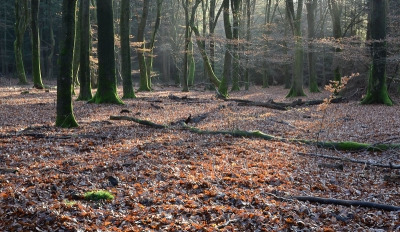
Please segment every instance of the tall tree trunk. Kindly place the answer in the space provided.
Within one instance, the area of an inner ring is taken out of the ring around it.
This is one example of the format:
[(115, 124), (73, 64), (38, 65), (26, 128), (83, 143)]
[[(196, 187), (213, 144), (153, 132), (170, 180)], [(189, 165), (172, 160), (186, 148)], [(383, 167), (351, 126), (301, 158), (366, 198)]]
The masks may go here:
[(146, 60), (146, 64), (148, 80), (148, 85), (151, 90), (152, 87), (152, 83), (151, 74), (153, 67), (153, 63), (154, 57), (153, 52), (154, 54), (155, 39), (161, 23), (161, 11), (163, 0), (157, 0), (156, 19), (154, 27), (152, 33), (149, 45), (147, 49), (151, 52), (148, 53), (150, 53)]
[(296, 15), (295, 13), (293, 0), (286, 0), (286, 6), (290, 25), (292, 29), (293, 34), (295, 41), (295, 54), (294, 71), (294, 75), (291, 88), (287, 96), (285, 97), (290, 97), (305, 96), (302, 85), (303, 85), (303, 47), (302, 43), (301, 24), (301, 20), (303, 5), (303, 0), (297, 0), (298, 5)]
[(75, 27), (75, 45), (74, 50), (73, 69), (73, 86), (76, 86), (80, 84), (79, 81), (78, 75), (80, 67), (80, 62), (81, 36), (81, 26), (82, 14), (79, 12), (81, 11), (80, 7), (77, 6), (77, 10), (76, 8), (77, 13)]
[(48, 13), (50, 22), (49, 23), (49, 52), (46, 59), (47, 67), (46, 75), (47, 79), (51, 79), (53, 76), (53, 60), (55, 43), (53, 27), (53, 18), (51, 12), (50, 13), (52, 4), (51, 0), (48, 0)]
[[(209, 58), (205, 50), (203, 49), (205, 46), (204, 38), (201, 35), (194, 22), (194, 18), (196, 10), (201, 0), (196, 0), (196, 1), (192, 8), (192, 13), (190, 19), (190, 26), (191, 30), (195, 33), (197, 47), (201, 55), (206, 68), (207, 73), (210, 78), (211, 78), (211, 82), (217, 87), (219, 86), (221, 82), (215, 74)], [(218, 13), (218, 16), (222, 10), (222, 6)], [(214, 28), (215, 26), (217, 24), (214, 24)], [(218, 18), (218, 17), (219, 16), (215, 17)]]
[(225, 49), (224, 63), (223, 70), (223, 76), (218, 90), (221, 95), (227, 98), (228, 96), (228, 86), (231, 75), (232, 59), (230, 52), (232, 46), (231, 45), (231, 41), (233, 37), (232, 30), (232, 26), (231, 26), (229, 13), (230, 11), (229, 0), (223, 0), (223, 16), (225, 35), (227, 41)]
[(188, 57), (189, 49), (190, 35), (190, 31), (189, 4), (189, 0), (182, 0), (182, 5), (184, 9), (185, 13), (185, 27), (184, 46), (184, 56), (183, 63), (184, 67), (183, 67), (182, 90), (184, 92), (189, 92), (188, 83)]
[(79, 80), (80, 82), (80, 92), (77, 100), (89, 100), (92, 98), (91, 87), (90, 59), (90, 38), (91, 40), (90, 31), (91, 30), (90, 23), (90, 0), (80, 0), (80, 8), (79, 12), (80, 16), (80, 29), (79, 34), (80, 32), (80, 54), (75, 54), (80, 56)]
[(189, 86), (193, 86), (194, 85), (195, 73), (196, 67), (193, 50), (193, 44), (190, 40), (189, 46), (188, 61), (189, 65), (188, 76), (188, 84)]
[(40, 39), (38, 22), (39, 8), (40, 1), (38, 0), (31, 0), (31, 18), (32, 40), (32, 65), (33, 83), (35, 88), (39, 89), (43, 89), (44, 87), (42, 81), (41, 73), (40, 58)]
[(239, 83), (239, 77), (240, 75), (239, 70), (240, 66), (239, 49), (239, 31), (240, 17), (241, 13), (240, 10), (241, 0), (231, 0), (232, 11), (233, 19), (233, 29), (232, 33), (233, 49), (233, 65), (232, 86), (231, 91), (236, 91), (240, 90)]
[(69, 128), (78, 126), (73, 113), (72, 98), (71, 94), (72, 74), (72, 65), (74, 48), (75, 26), (75, 14), (76, 0), (63, 0), (62, 25), (62, 32), (61, 42), (60, 46), (61, 50), (59, 58), (59, 68), (60, 66), (59, 74), (57, 80), (57, 109), (56, 126), (60, 127)]
[(308, 32), (308, 58), (309, 80), (309, 88), (310, 92), (320, 92), (318, 88), (316, 72), (316, 55), (314, 51), (313, 40), (314, 38), (315, 40), (315, 11), (317, 4), (317, 0), (308, 0), (310, 1), (306, 1), (307, 14)]
[(367, 93), (361, 103), (364, 104), (372, 104), (374, 103), (385, 104), (390, 106), (394, 104), (389, 96), (387, 89), (386, 78), (386, 63), (387, 49), (386, 32), (387, 0), (371, 0), (370, 5), (370, 15), (370, 32), (372, 43), (371, 42), (372, 63), (370, 68), (370, 72), (368, 82)]
[[(341, 19), (341, 9), (339, 4), (340, 3), (335, 0), (328, 0), (328, 8), (329, 8), (332, 19), (333, 29), (333, 35), (336, 40), (342, 38)], [(341, 49), (338, 47), (336, 47), (335, 50), (334, 65), (333, 69), (334, 73), (334, 81), (337, 81), (339, 84), (341, 81), (341, 72), (339, 64), (339, 58), (337, 53), (341, 53)]]
[(143, 3), (143, 8), (142, 15), (138, 28), (137, 42), (141, 43), (141, 47), (137, 49), (137, 54), (140, 72), (140, 84), (139, 91), (151, 91), (150, 86), (148, 86), (148, 78), (150, 78), (147, 74), (147, 68), (145, 56), (145, 48), (146, 50), (145, 43), (145, 30), (148, 13), (149, 5), (149, 0), (144, 0)]
[(112, 0), (97, 0), (98, 42), (98, 61), (99, 65), (98, 74), (98, 88), (95, 96), (88, 102), (93, 103), (107, 103), (124, 104), (119, 98), (117, 94), (117, 90), (116, 85), (117, 85), (115, 65), (114, 35), (113, 8)]
[(15, 0), (15, 16), (16, 20), (15, 25), (15, 33), (14, 50), (16, 66), (17, 76), (19, 80), (18, 84), (23, 85), (28, 84), (25, 71), (23, 60), (22, 48), (23, 44), (23, 40), (26, 29), (28, 22), (29, 13), (28, 4), (28, 0)]
[(133, 88), (132, 73), (131, 65), (131, 61), (130, 32), (130, 23), (129, 25), (130, 17), (130, 0), (121, 0), (121, 5), (120, 28), (121, 52), (121, 71), (123, 83), (123, 98), (136, 98)]

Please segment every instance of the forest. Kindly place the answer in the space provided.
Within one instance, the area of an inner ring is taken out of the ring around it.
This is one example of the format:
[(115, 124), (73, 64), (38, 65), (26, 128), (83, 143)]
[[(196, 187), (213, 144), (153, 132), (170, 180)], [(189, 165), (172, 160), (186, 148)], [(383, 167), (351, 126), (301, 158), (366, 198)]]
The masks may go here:
[(400, 231), (400, 122), (397, 118), (400, 111), (400, 1), (394, 0), (122, 0), (3, 0), (0, 6), (0, 231), (389, 231)]

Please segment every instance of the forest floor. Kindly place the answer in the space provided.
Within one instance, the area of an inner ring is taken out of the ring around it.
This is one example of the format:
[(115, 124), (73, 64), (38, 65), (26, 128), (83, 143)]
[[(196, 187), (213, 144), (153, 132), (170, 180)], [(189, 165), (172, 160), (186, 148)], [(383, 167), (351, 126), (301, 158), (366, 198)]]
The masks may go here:
[[(240, 106), (235, 102), (216, 99), (214, 92), (197, 89), (185, 94), (178, 88), (156, 86), (153, 93), (136, 93), (138, 99), (124, 100), (125, 105), (95, 104), (73, 101), (75, 116), (80, 126), (73, 129), (55, 128), (56, 100), (56, 89), (48, 91), (3, 84), (0, 95), (0, 231), (271, 231), (400, 231), (400, 212), (356, 206), (324, 204), (295, 200), (293, 196), (307, 196), (370, 202), (400, 207), (400, 184), (397, 180), (389, 181), (383, 177), (400, 174), (398, 170), (348, 161), (352, 159), (386, 165), (399, 165), (400, 150), (350, 152), (324, 149), (299, 143), (235, 137), (228, 135), (193, 133), (176, 124), (165, 129), (158, 129), (128, 121), (109, 120), (111, 115), (125, 115), (166, 125), (186, 118), (206, 114), (203, 120), (188, 125), (204, 130), (214, 131), (257, 130), (279, 137), (327, 141), (351, 141), (367, 143), (400, 143), (400, 106), (361, 105), (357, 102), (296, 107), (286, 111), (252, 106)], [(288, 91), (279, 86), (266, 89), (254, 86), (250, 90), (231, 93), (231, 97), (256, 101), (292, 102), (284, 97)], [(112, 200), (88, 201), (80, 197), (84, 192), (106, 189), (116, 197)], [(324, 91), (317, 94), (309, 94), (303, 100), (328, 98), (331, 93)], [(342, 158), (336, 161), (303, 153), (325, 155)], [(170, 94), (188, 99), (172, 100)], [(130, 113), (120, 113), (124, 109)]]

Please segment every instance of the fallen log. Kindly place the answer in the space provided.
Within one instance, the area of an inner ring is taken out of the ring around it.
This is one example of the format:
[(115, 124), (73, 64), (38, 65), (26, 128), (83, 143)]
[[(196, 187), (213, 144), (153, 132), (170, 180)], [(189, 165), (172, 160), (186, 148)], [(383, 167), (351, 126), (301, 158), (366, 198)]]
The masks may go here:
[(157, 124), (153, 122), (146, 120), (142, 120), (137, 118), (126, 116), (110, 116), (110, 120), (124, 120), (131, 121), (144, 125), (156, 128), (163, 129), (168, 128), (168, 126), (167, 125)]
[[(324, 148), (338, 150), (355, 151), (359, 150), (382, 151), (392, 149), (400, 149), (400, 144), (370, 144), (354, 142), (350, 141), (338, 142), (330, 142), (318, 141), (299, 139), (292, 139), (272, 136), (257, 130), (255, 131), (243, 131), (239, 130), (229, 131), (216, 131), (202, 130), (195, 127), (188, 126), (184, 123), (182, 123), (184, 129), (188, 130), (194, 133), (203, 134), (215, 134), (230, 135), (236, 137), (248, 137), (261, 138), (266, 140), (270, 140), (286, 142), (302, 143), (319, 147)], [(125, 116), (110, 116), (110, 120), (124, 120), (133, 121), (138, 123), (156, 128), (164, 129), (169, 127), (168, 126), (154, 123), (150, 121), (137, 119), (137, 118)]]
[(18, 172), (18, 169), (14, 169), (8, 168), (0, 167), (0, 174), (14, 173), (14, 174)]
[(267, 102), (240, 102), (239, 101), (238, 106), (257, 106), (269, 108), (278, 110), (282, 110), (283, 111), (288, 110), (287, 108), (276, 104), (274, 104)]
[(357, 160), (343, 157), (339, 157), (324, 155), (320, 154), (306, 153), (297, 153), (297, 154), (305, 156), (305, 155), (310, 156), (312, 156), (324, 158), (338, 160), (350, 162), (354, 163), (358, 163), (367, 165), (372, 166), (384, 168), (396, 169), (400, 169), (400, 165), (395, 165), (391, 163), (389, 163), (389, 165), (374, 163), (369, 161), (361, 160)]
[(300, 201), (306, 201), (319, 203), (324, 204), (344, 205), (345, 206), (356, 206), (369, 208), (373, 208), (381, 210), (392, 211), (400, 211), (400, 207), (396, 206), (381, 204), (369, 202), (354, 200), (345, 200), (329, 198), (314, 197), (308, 196), (293, 196), (292, 198), (296, 199)]

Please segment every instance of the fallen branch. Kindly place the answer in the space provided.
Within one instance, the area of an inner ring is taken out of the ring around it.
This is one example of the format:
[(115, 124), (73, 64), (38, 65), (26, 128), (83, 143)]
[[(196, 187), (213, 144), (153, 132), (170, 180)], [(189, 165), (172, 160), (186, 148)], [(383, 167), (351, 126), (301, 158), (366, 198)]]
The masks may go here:
[(14, 173), (14, 174), (18, 172), (18, 170), (17, 169), (5, 168), (0, 167), (0, 174), (13, 173)]
[(126, 116), (110, 116), (110, 120), (122, 120), (133, 121), (140, 124), (156, 128), (163, 129), (168, 128), (168, 126), (166, 125), (157, 124), (147, 120), (142, 120), (137, 118)]
[[(276, 141), (302, 143), (329, 149), (342, 150), (352, 151), (361, 150), (381, 151), (385, 150), (394, 149), (400, 149), (400, 144), (373, 144), (359, 143), (350, 141), (338, 142), (328, 142), (298, 139), (290, 139), (269, 135), (257, 130), (255, 131), (243, 131), (239, 130), (231, 131), (212, 131), (197, 129), (199, 128), (189, 126), (183, 123), (183, 128), (188, 130), (194, 133), (203, 134), (217, 134), (230, 135), (236, 137), (250, 137), (261, 138), (267, 140), (272, 140)], [(110, 116), (110, 120), (124, 120), (133, 121), (138, 123), (156, 128), (164, 129), (169, 127), (168, 126), (154, 123), (150, 121), (137, 119), (137, 118), (125, 116)]]
[(308, 196), (293, 196), (292, 198), (296, 199), (300, 201), (306, 201), (319, 203), (324, 204), (344, 205), (345, 206), (357, 206), (369, 208), (373, 208), (382, 210), (391, 211), (400, 211), (400, 207), (396, 206), (381, 204), (380, 204), (369, 202), (354, 200), (345, 200), (329, 198), (314, 197)]
[(348, 158), (331, 156), (318, 154), (308, 153), (297, 153), (300, 155), (306, 156), (305, 155), (318, 157), (330, 159), (345, 161), (349, 162), (365, 164), (366, 165), (378, 167), (385, 168), (396, 169), (400, 169), (400, 165), (395, 165), (391, 163), (389, 163), (389, 165), (380, 164), (369, 162), (371, 161), (357, 160)]

